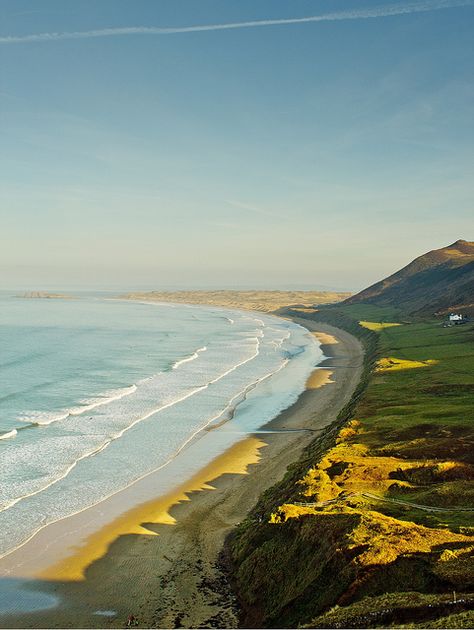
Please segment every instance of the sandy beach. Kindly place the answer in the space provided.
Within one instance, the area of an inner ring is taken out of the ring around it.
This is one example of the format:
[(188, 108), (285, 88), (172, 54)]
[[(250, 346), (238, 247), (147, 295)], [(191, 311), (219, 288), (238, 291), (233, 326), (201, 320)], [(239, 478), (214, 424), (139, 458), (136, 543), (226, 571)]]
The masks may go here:
[[(117, 515), (97, 509), (79, 520), (75, 516), (47, 528), (25, 546), (23, 554), (35, 548), (47, 549), (49, 543), (76, 530), (84, 532), (66, 555), (56, 557), (51, 553), (47, 567), (42, 557), (27, 570), (12, 572), (12, 579), (22, 580), (29, 591), (57, 599), (57, 605), (46, 610), (0, 616), (0, 627), (123, 627), (130, 613), (137, 618), (141, 627), (236, 627), (238, 623), (235, 605), (219, 557), (225, 537), (255, 504), (260, 494), (283, 476), (288, 465), (297, 459), (302, 450), (323, 428), (334, 420), (342, 407), (349, 399), (360, 377), (363, 351), (359, 342), (344, 331), (306, 320), (296, 320), (319, 338), (327, 359), (315, 369), (298, 401), (259, 431), (247, 436), (179, 485), (179, 469), (174, 469), (178, 486), (174, 491), (157, 499), (146, 500), (124, 513), (120, 513), (120, 494), (114, 498)], [(215, 441), (219, 439), (217, 430), (210, 433)], [(0, 568), (8, 566), (7, 557)]]

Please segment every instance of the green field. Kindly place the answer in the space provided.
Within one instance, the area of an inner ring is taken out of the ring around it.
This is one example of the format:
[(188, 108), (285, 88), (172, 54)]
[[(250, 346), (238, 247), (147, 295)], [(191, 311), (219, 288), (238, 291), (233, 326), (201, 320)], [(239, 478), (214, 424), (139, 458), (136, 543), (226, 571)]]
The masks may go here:
[[(451, 611), (442, 603), (456, 591), (467, 602), (451, 610), (459, 627), (472, 627), (474, 567), (474, 324), (443, 328), (440, 321), (408, 321), (393, 309), (359, 305), (342, 307), (330, 307), (304, 316), (336, 324), (361, 337), (367, 347), (366, 370), (360, 390), (334, 427), (308, 449), (305, 457), (290, 469), (285, 479), (263, 496), (254, 513), (240, 526), (229, 545), (235, 568), (235, 582), (244, 611), (244, 623), (267, 626), (312, 624), (316, 627), (329, 627), (328, 611), (337, 604), (346, 625), (333, 627), (357, 627), (357, 619), (363, 619), (364, 628), (405, 624), (411, 628), (424, 621), (426, 627), (448, 621)], [(374, 608), (386, 606), (390, 592), (396, 600), (391, 615), (380, 616)], [(439, 604), (427, 606), (423, 597), (432, 595)], [(255, 524), (256, 514), (265, 515), (262, 524)], [(360, 612), (366, 609), (375, 626)], [(411, 611), (413, 601), (421, 603)]]
[[(402, 360), (400, 370), (374, 372), (357, 413), (362, 426), (357, 440), (368, 446), (371, 453), (402, 459), (404, 472), (392, 475), (395, 481), (388, 489), (389, 497), (445, 508), (453, 508), (453, 512), (429, 516), (428, 521), (435, 523), (439, 522), (454, 527), (461, 523), (472, 527), (474, 513), (456, 512), (454, 508), (474, 508), (474, 330), (472, 324), (445, 328), (435, 321), (384, 328), (379, 331), (379, 357), (393, 357)], [(426, 514), (410, 513), (410, 519), (427, 522)], [(404, 361), (422, 365), (414, 369), (403, 369)], [(412, 467), (406, 469), (406, 462), (412, 462)]]

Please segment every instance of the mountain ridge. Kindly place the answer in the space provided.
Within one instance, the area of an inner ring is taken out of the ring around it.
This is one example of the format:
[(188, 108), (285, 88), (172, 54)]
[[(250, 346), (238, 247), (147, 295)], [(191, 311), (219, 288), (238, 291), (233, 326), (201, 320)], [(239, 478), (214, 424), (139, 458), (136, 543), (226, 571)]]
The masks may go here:
[(452, 310), (460, 310), (465, 313), (474, 314), (474, 242), (460, 239), (446, 247), (430, 251), (416, 258), (400, 270), (345, 300), (342, 304), (371, 304), (381, 306), (393, 306), (410, 315), (424, 315), (431, 314), (442, 315)]

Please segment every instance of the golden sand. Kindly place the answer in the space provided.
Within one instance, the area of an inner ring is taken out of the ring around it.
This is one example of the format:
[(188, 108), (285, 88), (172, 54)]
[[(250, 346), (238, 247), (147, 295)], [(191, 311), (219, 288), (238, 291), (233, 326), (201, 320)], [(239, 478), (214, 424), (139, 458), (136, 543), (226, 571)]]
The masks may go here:
[(171, 508), (181, 503), (190, 501), (189, 493), (217, 490), (213, 482), (224, 474), (248, 475), (248, 466), (256, 463), (261, 459), (260, 450), (266, 446), (263, 441), (254, 437), (249, 437), (233, 446), (173, 492), (130, 510), (92, 535), (82, 546), (76, 548), (72, 556), (65, 558), (39, 575), (40, 579), (76, 581), (85, 579), (85, 571), (91, 564), (105, 555), (111, 543), (121, 536), (129, 534), (148, 536), (156, 536), (160, 535), (151, 526), (156, 525), (176, 525), (176, 520), (170, 513)]
[(311, 374), (306, 383), (306, 389), (311, 390), (320, 388), (327, 384), (334, 382), (331, 378), (333, 372), (330, 370), (321, 368), (321, 369), (316, 370)]
[(314, 335), (319, 341), (322, 345), (335, 345), (335, 344), (339, 343), (337, 339), (334, 335), (327, 333), (316, 331), (318, 332), (313, 332)]

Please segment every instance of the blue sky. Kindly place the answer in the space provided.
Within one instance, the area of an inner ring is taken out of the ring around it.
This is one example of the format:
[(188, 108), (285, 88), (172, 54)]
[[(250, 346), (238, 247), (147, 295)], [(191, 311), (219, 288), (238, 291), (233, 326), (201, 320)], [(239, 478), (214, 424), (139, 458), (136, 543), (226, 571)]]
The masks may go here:
[[(3, 236), (0, 257), (3, 287), (111, 287), (220, 286), (361, 288), (406, 264), (414, 256), (462, 238), (473, 240), (474, 92), (474, 2), (439, 0), (382, 1), (378, 0), (74, 0), (0, 0), (0, 216)], [(348, 14), (360, 19), (343, 19), (179, 33), (88, 36), (89, 31), (135, 27), (169, 28)], [(79, 39), (52, 35), (42, 41), (27, 39), (31, 34), (85, 32)], [(367, 11), (392, 15), (365, 17)]]

